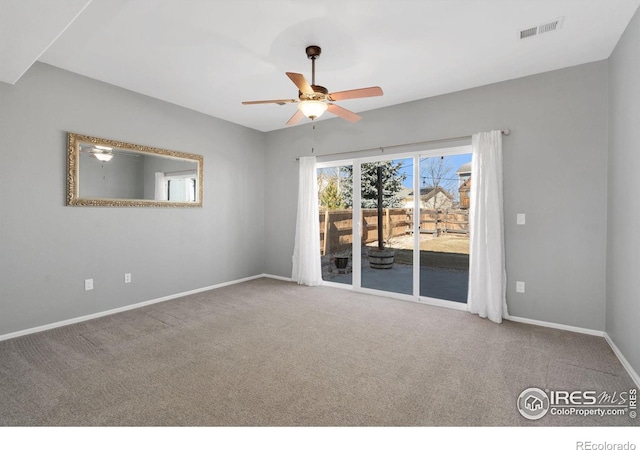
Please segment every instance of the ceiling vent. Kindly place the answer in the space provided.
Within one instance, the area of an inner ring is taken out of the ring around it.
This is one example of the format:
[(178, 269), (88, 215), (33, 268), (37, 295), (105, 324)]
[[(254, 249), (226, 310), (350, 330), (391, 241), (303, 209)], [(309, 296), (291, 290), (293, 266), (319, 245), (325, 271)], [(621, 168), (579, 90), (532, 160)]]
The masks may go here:
[(537, 35), (538, 29), (538, 27), (534, 27), (523, 30), (520, 31), (520, 39), (523, 39)]
[(533, 27), (531, 27), (519, 31), (519, 38), (520, 40), (536, 36), (542, 34), (558, 30), (562, 28), (564, 17), (561, 17), (554, 20), (544, 24)]

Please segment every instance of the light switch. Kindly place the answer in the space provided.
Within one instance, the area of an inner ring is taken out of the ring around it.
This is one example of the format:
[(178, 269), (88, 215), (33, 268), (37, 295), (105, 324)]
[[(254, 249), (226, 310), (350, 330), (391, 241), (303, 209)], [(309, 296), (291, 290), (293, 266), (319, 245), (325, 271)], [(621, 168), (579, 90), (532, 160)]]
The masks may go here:
[(92, 290), (93, 288), (93, 279), (85, 279), (85, 291)]
[(517, 216), (517, 224), (520, 225), (525, 225), (525, 213), (518, 213)]

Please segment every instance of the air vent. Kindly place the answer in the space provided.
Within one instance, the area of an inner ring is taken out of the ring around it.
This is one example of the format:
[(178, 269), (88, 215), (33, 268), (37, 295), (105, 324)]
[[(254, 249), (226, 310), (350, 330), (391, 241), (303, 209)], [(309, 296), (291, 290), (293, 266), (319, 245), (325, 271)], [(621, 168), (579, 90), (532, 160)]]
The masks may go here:
[(538, 27), (533, 27), (528, 29), (520, 31), (520, 39), (523, 39), (537, 35), (537, 33)]
[(554, 31), (556, 31), (561, 28), (563, 18), (560, 18), (553, 21), (543, 25), (538, 26), (538, 33), (540, 34), (549, 32)]
[(561, 17), (554, 20), (544, 24), (522, 30), (519, 31), (519, 39), (524, 39), (536, 36), (540, 34), (548, 33), (554, 31), (561, 29), (563, 23), (564, 17)]

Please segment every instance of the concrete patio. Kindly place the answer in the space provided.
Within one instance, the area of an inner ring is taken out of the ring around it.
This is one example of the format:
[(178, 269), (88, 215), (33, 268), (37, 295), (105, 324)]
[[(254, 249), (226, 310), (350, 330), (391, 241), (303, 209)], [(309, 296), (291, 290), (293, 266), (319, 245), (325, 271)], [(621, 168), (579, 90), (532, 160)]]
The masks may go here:
[[(420, 296), (454, 301), (461, 303), (466, 303), (468, 287), (468, 270), (427, 266), (422, 265), (420, 269)], [(394, 263), (393, 268), (389, 269), (374, 269), (370, 267), (365, 251), (362, 257), (362, 276), (361, 287), (411, 295), (413, 294), (413, 266), (409, 264)], [(323, 280), (352, 285), (352, 263), (350, 259), (346, 273), (340, 273), (327, 261), (323, 263)]]

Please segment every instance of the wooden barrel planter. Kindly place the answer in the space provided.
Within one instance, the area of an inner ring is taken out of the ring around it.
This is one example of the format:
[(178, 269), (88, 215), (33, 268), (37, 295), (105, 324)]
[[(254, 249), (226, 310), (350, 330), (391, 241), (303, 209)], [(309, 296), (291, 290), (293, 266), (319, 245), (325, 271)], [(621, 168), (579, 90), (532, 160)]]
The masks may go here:
[(376, 269), (389, 269), (393, 267), (395, 255), (395, 251), (390, 249), (370, 248), (368, 252), (370, 267)]

